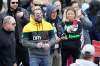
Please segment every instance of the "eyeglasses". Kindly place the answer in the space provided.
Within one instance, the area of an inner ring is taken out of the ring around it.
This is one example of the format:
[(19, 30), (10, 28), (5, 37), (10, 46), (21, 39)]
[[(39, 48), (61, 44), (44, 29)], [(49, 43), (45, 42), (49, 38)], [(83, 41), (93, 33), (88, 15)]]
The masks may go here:
[(11, 2), (12, 4), (16, 4), (14, 3), (18, 4), (18, 2)]

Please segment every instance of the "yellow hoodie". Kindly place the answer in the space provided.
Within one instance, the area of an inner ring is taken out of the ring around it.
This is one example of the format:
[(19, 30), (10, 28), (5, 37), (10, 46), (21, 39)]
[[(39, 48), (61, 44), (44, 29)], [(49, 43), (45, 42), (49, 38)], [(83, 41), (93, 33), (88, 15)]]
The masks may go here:
[(23, 29), (22, 36), (22, 41), (23, 39), (22, 44), (27, 47), (28, 47), (30, 51), (30, 55), (37, 55), (35, 56), (40, 55), (38, 56), (48, 55), (50, 51), (50, 48), (47, 49), (49, 50), (45, 50), (44, 48), (37, 48), (37, 43), (41, 42), (42, 40), (43, 44), (45, 42), (49, 42), (47, 43), (51, 45), (50, 46), (54, 44), (55, 44), (54, 32), (53, 29), (52, 25), (48, 22), (46, 22), (43, 18), (42, 23), (35, 22), (34, 17), (30, 16), (30, 22), (26, 25), (25, 26)]

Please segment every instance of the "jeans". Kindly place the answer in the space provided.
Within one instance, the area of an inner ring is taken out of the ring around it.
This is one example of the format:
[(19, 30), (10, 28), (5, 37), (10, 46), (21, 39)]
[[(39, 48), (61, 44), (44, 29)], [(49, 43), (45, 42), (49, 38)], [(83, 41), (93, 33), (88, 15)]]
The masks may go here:
[(36, 56), (32, 56), (34, 57), (30, 57), (30, 66), (49, 66), (49, 57), (47, 56), (41, 56), (43, 57)]

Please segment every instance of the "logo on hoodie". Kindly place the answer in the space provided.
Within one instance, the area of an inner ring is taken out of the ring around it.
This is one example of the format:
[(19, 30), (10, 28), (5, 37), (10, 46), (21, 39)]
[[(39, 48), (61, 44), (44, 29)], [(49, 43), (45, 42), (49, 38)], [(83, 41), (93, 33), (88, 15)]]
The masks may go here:
[(33, 40), (41, 40), (41, 36), (33, 36)]

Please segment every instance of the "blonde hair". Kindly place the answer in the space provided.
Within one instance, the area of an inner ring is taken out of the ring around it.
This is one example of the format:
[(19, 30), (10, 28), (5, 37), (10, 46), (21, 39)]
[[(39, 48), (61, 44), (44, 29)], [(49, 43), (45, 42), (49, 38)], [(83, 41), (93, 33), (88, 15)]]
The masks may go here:
[(15, 17), (9, 16), (5, 16), (3, 20), (3, 24), (8, 23), (12, 23), (12, 21), (9, 21), (13, 18)]

